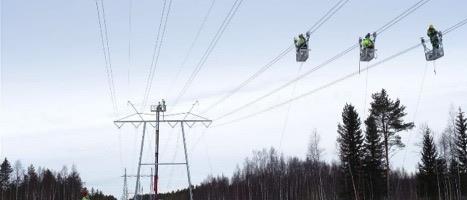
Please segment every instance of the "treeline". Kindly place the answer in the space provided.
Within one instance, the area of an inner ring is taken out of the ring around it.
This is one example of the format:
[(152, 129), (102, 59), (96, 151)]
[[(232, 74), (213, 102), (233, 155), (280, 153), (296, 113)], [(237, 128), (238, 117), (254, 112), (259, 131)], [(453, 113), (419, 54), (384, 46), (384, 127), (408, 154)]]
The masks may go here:
[[(24, 169), (20, 161), (16, 161), (12, 166), (6, 157), (0, 166), (0, 199), (3, 200), (78, 200), (82, 198), (81, 192), (83, 188), (83, 182), (78, 172), (73, 165), (70, 172), (67, 167), (64, 167), (58, 172), (45, 168), (39, 168), (37, 169), (32, 165)], [(117, 200), (113, 196), (105, 195), (100, 191), (92, 189), (90, 192), (90, 198), (93, 200)]]
[[(301, 159), (294, 157), (285, 158), (274, 149), (255, 152), (251, 158), (247, 158), (242, 167), (237, 169), (231, 179), (224, 176), (210, 177), (193, 189), (194, 199), (218, 200), (294, 200), (298, 199), (317, 200), (334, 200), (338, 199), (373, 200), (387, 199), (396, 200), (429, 200), (433, 199), (456, 200), (467, 200), (467, 118), (461, 109), (451, 115), (446, 128), (436, 142), (433, 137), (433, 133), (427, 125), (420, 127), (423, 137), (421, 149), (421, 157), (416, 172), (410, 173), (400, 170), (391, 168), (391, 156), (405, 147), (401, 140), (400, 132), (407, 131), (414, 128), (413, 122), (406, 122), (404, 118), (407, 114), (399, 99), (392, 100), (384, 89), (372, 95), (372, 100), (366, 118), (362, 121), (354, 106), (346, 104), (343, 109), (341, 122), (337, 125), (339, 162), (326, 163), (320, 159), (322, 151), (319, 145), (319, 137), (317, 133), (312, 134), (306, 159)], [(187, 189), (160, 195), (162, 199), (171, 200), (185, 200), (189, 198)]]

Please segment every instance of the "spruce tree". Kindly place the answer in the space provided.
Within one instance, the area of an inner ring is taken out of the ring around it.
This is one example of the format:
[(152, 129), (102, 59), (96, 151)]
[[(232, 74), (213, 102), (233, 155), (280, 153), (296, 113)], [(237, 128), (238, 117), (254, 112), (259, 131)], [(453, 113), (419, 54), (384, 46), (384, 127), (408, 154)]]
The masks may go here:
[(365, 182), (365, 196), (371, 199), (381, 199), (384, 194), (385, 189), (384, 188), (384, 158), (383, 154), (385, 149), (381, 140), (381, 136), (378, 134), (376, 125), (375, 118), (370, 115), (365, 122), (366, 127), (366, 131), (364, 147), (364, 160)]
[(438, 155), (435, 144), (431, 135), (431, 131), (429, 128), (425, 128), (424, 132), (422, 152), (421, 153), (421, 161), (418, 165), (418, 172), (417, 176), (418, 190), (419, 196), (429, 199), (438, 199), (438, 176), (437, 172), (438, 162), (438, 158), (437, 160)]
[(39, 197), (39, 192), (38, 192), (40, 188), (39, 187), (39, 175), (37, 174), (35, 169), (33, 165), (30, 165), (27, 170), (28, 181), (27, 186), (28, 184), (28, 190), (27, 197), (30, 199), (35, 199)]
[(338, 131), (339, 156), (341, 161), (342, 171), (344, 175), (344, 191), (342, 195), (344, 199), (360, 199), (361, 193), (361, 188), (360, 186), (362, 169), (363, 149), (363, 139), (362, 132), (360, 128), (361, 123), (358, 115), (353, 105), (346, 104), (343, 110), (342, 115), (342, 124), (339, 123), (337, 133)]
[(456, 158), (458, 166), (458, 173), (459, 183), (461, 190), (461, 194), (463, 195), (467, 195), (467, 120), (465, 116), (464, 117), (464, 113), (459, 107), (459, 111), (457, 117), (456, 116), (455, 129), (456, 134), (455, 141), (455, 150)]
[(10, 182), (10, 177), (13, 170), (8, 160), (5, 157), (5, 159), (0, 166), (0, 199), (3, 199), (8, 198), (8, 190), (7, 192)]
[(6, 190), (10, 183), (10, 177), (13, 170), (8, 160), (5, 157), (5, 159), (0, 166), (0, 186), (2, 190)]
[(405, 145), (402, 143), (401, 138), (398, 134), (398, 132), (409, 130), (413, 128), (414, 126), (413, 122), (406, 123), (403, 119), (406, 115), (405, 110), (405, 106), (401, 105), (399, 98), (395, 100), (390, 99), (388, 95), (383, 88), (380, 92), (372, 95), (373, 100), (371, 104), (370, 114), (375, 120), (378, 132), (383, 137), (384, 153), (385, 160), (386, 180), (386, 184), (387, 198), (390, 199), (389, 192), (389, 178), (390, 170), (389, 153), (394, 147), (399, 148), (403, 148)]
[(455, 124), (456, 140), (455, 142), (456, 146), (456, 156), (460, 166), (461, 170), (462, 173), (466, 173), (467, 167), (467, 120), (465, 116), (464, 117), (464, 113), (459, 107), (459, 112), (457, 116)]

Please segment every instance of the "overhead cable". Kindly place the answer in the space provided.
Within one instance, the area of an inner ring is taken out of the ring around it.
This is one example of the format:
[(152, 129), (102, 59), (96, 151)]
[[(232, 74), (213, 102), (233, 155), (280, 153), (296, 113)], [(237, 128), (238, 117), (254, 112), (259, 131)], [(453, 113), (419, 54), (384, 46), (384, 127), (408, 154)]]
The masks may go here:
[(208, 58), (217, 44), (220, 39), (233, 18), (237, 12), (243, 0), (236, 0), (232, 6), (228, 14), (224, 19), (221, 25), (214, 36), (203, 55), (188, 79), (179, 93), (174, 102), (176, 102), (173, 104), (177, 104), (187, 91), (206, 62)]
[(101, 6), (99, 6), (99, 4), (98, 0), (95, 0), (99, 29), (99, 32), (101, 40), (102, 50), (104, 55), (105, 67), (110, 96), (112, 103), (113, 109), (115, 114), (118, 114), (118, 107), (115, 88), (113, 76), (113, 73), (111, 61), (108, 34), (106, 19), (104, 5), (103, 0), (100, 0), (101, 4)]
[[(149, 72), (146, 84), (145, 92), (143, 98), (142, 109), (146, 108), (147, 102), (151, 92), (152, 84), (159, 59), (160, 54), (164, 38), (166, 32), (167, 24), (171, 8), (172, 2), (172, 0), (164, 0), (164, 3), (161, 15), (161, 17), (155, 43)], [(166, 7), (167, 1), (169, 1), (168, 5)]]
[[(273, 90), (245, 104), (240, 106), (229, 112), (218, 117), (217, 120), (224, 118), (246, 108), (259, 101), (274, 94), (279, 91), (289, 86), (293, 83), (302, 79), (308, 76), (319, 69), (324, 67), (347, 54), (353, 50), (358, 48), (360, 44), (356, 43), (345, 50), (339, 53), (335, 56), (329, 59), (313, 68), (309, 70), (303, 74), (293, 79)], [(378, 29), (380, 33), (386, 30), (391, 27), (396, 23), (400, 21), (404, 18), (408, 16), (408, 14), (413, 13), (416, 9), (420, 8), (424, 4), (420, 4), (420, 1), (415, 4), (419, 6), (413, 6), (402, 13), (395, 18), (390, 21), (390, 23), (386, 23), (383, 27)], [(429, 0), (421, 0), (424, 2)]]
[[(292, 44), (284, 50), (278, 55), (257, 71), (251, 76), (242, 82), (236, 87), (230, 91), (225, 95), (201, 112), (205, 113), (209, 111), (232, 96), (243, 88), (262, 74), (279, 61), (290, 52), (294, 49), (294, 45)], [(330, 9), (307, 31), (311, 34), (315, 33), (322, 25), (326, 22), (350, 0), (340, 0)]]
[[(225, 123), (219, 124), (218, 126), (224, 125), (232, 123), (252, 117), (260, 114), (280, 107), (289, 103), (300, 99), (313, 94), (317, 92), (332, 86), (343, 81), (352, 77), (360, 73), (356, 71), (330, 82), (312, 90), (282, 102), (266, 108), (260, 111), (252, 113), (243, 117), (238, 118)], [(415, 49), (421, 45), (421, 43), (418, 43), (405, 49), (395, 54), (366, 67), (361, 70), (365, 71), (379, 66), (384, 63), (394, 59)], [(467, 18), (442, 32), (444, 36), (451, 32), (467, 24)]]

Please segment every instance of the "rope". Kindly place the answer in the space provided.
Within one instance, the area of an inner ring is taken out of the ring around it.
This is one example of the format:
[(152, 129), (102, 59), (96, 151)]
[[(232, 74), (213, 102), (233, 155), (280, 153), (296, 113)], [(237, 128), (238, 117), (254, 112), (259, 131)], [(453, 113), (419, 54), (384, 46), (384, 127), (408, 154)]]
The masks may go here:
[[(420, 85), (419, 91), (417, 97), (416, 105), (413, 118), (414, 123), (416, 119), (418, 114), (419, 107), (421, 100), (421, 98), (423, 91), (425, 81), (428, 67), (428, 62), (426, 62), (422, 78)], [(407, 152), (407, 148), (406, 148), (404, 153), (403, 162), (402, 166), (404, 166), (406, 159)], [(412, 133), (409, 137), (409, 139), (408, 143), (410, 143), (412, 138)]]
[(223, 102), (236, 93), (255, 79), (262, 74), (272, 66), (280, 60), (292, 50), (294, 49), (294, 44), (290, 46), (284, 50), (277, 56), (261, 68), (251, 76), (247, 79), (244, 81), (238, 86), (232, 90), (226, 95), (211, 105), (206, 109), (201, 112), (205, 113), (209, 111), (218, 105)]
[(301, 75), (273, 90), (268, 93), (261, 96), (229, 112), (215, 119), (215, 120), (219, 120), (226, 117), (231, 115), (250, 106), (255, 103), (258, 102), (263, 99), (270, 96), (283, 89), (307, 76), (321, 68), (329, 64), (350, 52), (359, 46), (356, 44), (346, 49), (330, 59), (313, 68)]
[[(284, 105), (302, 98), (315, 93), (326, 88), (338, 83), (358, 74), (360, 72), (356, 71), (333, 81), (320, 87), (303, 94), (295, 97), (283, 102), (269, 107), (260, 111), (247, 115), (243, 117), (232, 120), (218, 125), (213, 127), (221, 126), (229, 124), (246, 119), (277, 108)], [(362, 71), (365, 71), (378, 66), (388, 61), (398, 57), (420, 46), (421, 44), (419, 43), (406, 49), (389, 57), (362, 69)], [(467, 18), (453, 26), (447, 29), (442, 33), (445, 35), (461, 27), (466, 24), (467, 24)]]
[[(289, 104), (286, 112), (284, 121), (280, 137), (279, 149), (279, 153), (280, 152), (282, 148), (283, 138), (287, 128), (288, 123), (289, 115), (292, 105), (293, 104)], [(292, 91), (291, 96), (294, 96), (296, 91), (297, 83), (295, 83), (293, 88)], [(297, 75), (300, 74), (301, 71), (304, 63), (302, 62), (299, 66), (298, 70), (297, 71)]]
[[(176, 145), (174, 153), (171, 160), (171, 163), (174, 163), (177, 156), (180, 143), (180, 138), (181, 134), (177, 134), (176, 143)], [(167, 184), (167, 188), (169, 188), (171, 185), (173, 175), (174, 171), (174, 166), (170, 166), (169, 179)], [(196, 101), (189, 110), (186, 114), (183, 119), (184, 120), (191, 114), (196, 105), (200, 102)], [(172, 133), (171, 135), (173, 135)]]
[[(305, 97), (332, 86), (343, 81), (359, 74), (359, 73), (360, 72), (356, 71), (337, 79), (319, 87), (300, 95), (296, 96), (292, 98), (282, 102), (266, 108), (257, 112), (223, 123), (216, 126), (221, 126), (229, 124), (249, 118), (278, 108)], [(365, 68), (362, 68), (362, 72), (373, 68), (402, 55), (420, 46), (422, 44), (417, 44), (415, 45), (410, 47), (385, 59), (371, 65)]]
[[(419, 106), (421, 101), (421, 97), (423, 90), (424, 84), (426, 77), (428, 65), (428, 62), (426, 62), (425, 67), (424, 73), (422, 79), (419, 92), (417, 98), (417, 100), (414, 114), (413, 121), (415, 122), (416, 119), (418, 114)], [(455, 30), (461, 27), (466, 24), (467, 24), (467, 18), (458, 23), (443, 31), (443, 35), (446, 35)], [(404, 166), (406, 158), (407, 153), (407, 149), (405, 149), (402, 166)], [(411, 140), (412, 139), (411, 134), (409, 138), (409, 144)], [(434, 70), (434, 71), (436, 75), (436, 70)]]
[(122, 168), (123, 170), (124, 166), (123, 156), (122, 149), (122, 131), (123, 133), (122, 129), (119, 129), (118, 140), (118, 148), (119, 160), (120, 168)]
[(194, 150), (195, 150), (197, 146), (200, 142), (209, 129), (204, 129), (204, 130), (201, 134), (199, 138), (197, 139), (193, 145), (193, 146), (190, 151), (190, 152), (194, 152)]
[[(368, 87), (369, 70), (366, 71), (365, 81), (365, 85), (364, 98), (363, 108), (363, 112), (362, 116), (364, 120), (366, 116), (366, 114), (367, 106), (366, 108), (367, 103)], [(368, 68), (369, 63), (368, 61), (367, 66)]]
[[(293, 83), (307, 76), (321, 68), (329, 64), (343, 56), (359, 46), (359, 44), (355, 44), (332, 58), (319, 65), (307, 72), (281, 86), (266, 94), (258, 98), (225, 114), (220, 116), (217, 120), (221, 119), (225, 117), (233, 114), (248, 107), (257, 102), (279, 91)], [(408, 9), (398, 16), (387, 23), (377, 30), (377, 32), (381, 33), (394, 25), (425, 4), (431, 0), (423, 0), (418, 2), (413, 6)], [(359, 73), (361, 71), (359, 68)]]
[[(251, 76), (244, 81), (239, 85), (222, 97), (217, 101), (211, 105), (206, 108), (202, 113), (205, 113), (211, 110), (215, 107), (229, 98), (239, 91), (266, 71), (290, 52), (294, 49), (294, 45), (290, 45), (289, 47), (284, 50), (277, 56), (270, 61)], [(314, 33), (326, 22), (339, 10), (350, 0), (341, 0), (335, 4), (332, 8), (327, 11), (325, 15), (318, 20), (309, 30), (310, 34)]]
[[(428, 62), (426, 62), (425, 68), (421, 84), (417, 99), (415, 113), (414, 111), (414, 116), (413, 121), (415, 121), (417, 116), (422, 93), (425, 80), (428, 66)], [(444, 35), (446, 35), (455, 30), (461, 27), (466, 24), (467, 24), (467, 18), (454, 25), (444, 31), (443, 32)], [(404, 155), (403, 161), (403, 165), (404, 165), (406, 158), (407, 150), (406, 148)], [(412, 137), (409, 137), (409, 144), (410, 142), (410, 141)], [(435, 75), (436, 73), (436, 69), (434, 69)], [(435, 65), (434, 61), (433, 64)]]
[[(426, 77), (428, 66), (428, 62), (426, 62), (422, 78), (420, 85), (419, 91), (417, 97), (417, 98), (415, 109), (413, 118), (412, 122), (413, 121), (414, 123), (417, 117), (422, 94)], [(402, 163), (402, 167), (404, 168), (406, 160), (408, 148), (405, 148), (404, 150), (404, 154)], [(408, 143), (410, 144), (413, 137), (413, 133), (409, 135)], [(396, 186), (397, 189), (399, 186), (399, 181), (398, 179)]]
[[(176, 144), (174, 154), (172, 156), (171, 163), (175, 163), (173, 162), (175, 161), (178, 154), (178, 150), (180, 141), (181, 134), (177, 134), (176, 140)], [(168, 178), (168, 181), (166, 187), (169, 188), (170, 188), (170, 187), (172, 183), (172, 179), (174, 171), (174, 166), (170, 166), (170, 170)]]

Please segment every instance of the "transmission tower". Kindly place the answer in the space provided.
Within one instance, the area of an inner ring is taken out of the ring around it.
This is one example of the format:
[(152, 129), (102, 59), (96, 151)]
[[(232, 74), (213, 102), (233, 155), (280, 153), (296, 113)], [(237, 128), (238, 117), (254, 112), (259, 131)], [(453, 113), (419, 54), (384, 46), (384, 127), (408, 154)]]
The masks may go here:
[(124, 171), (124, 175), (123, 178), (124, 176), (123, 190), (121, 200), (128, 200), (128, 191), (127, 178), (127, 174), (126, 167)]
[[(136, 178), (134, 200), (141, 200), (141, 196), (139, 195), (141, 171), (141, 166), (154, 166), (154, 176), (150, 188), (153, 189), (155, 199), (159, 199), (158, 187), (159, 173), (159, 166), (164, 165), (186, 165), (187, 174), (188, 188), (190, 200), (193, 200), (192, 186), (189, 162), (185, 134), (185, 125), (191, 128), (197, 124), (202, 123), (207, 129), (213, 121), (190, 112), (175, 114), (171, 114), (165, 115), (166, 109), (166, 105), (164, 99), (156, 105), (152, 105), (149, 113), (139, 113), (132, 103), (128, 102), (132, 106), (136, 113), (122, 118), (113, 122), (119, 129), (125, 124), (131, 124), (137, 128), (143, 124), (142, 134)], [(180, 123), (185, 158), (185, 162), (173, 163), (163, 163), (159, 162), (159, 147), (160, 123), (167, 123), (170, 127), (174, 128)], [(147, 124), (148, 124), (155, 128), (155, 147), (154, 163), (143, 163), (142, 159), (145, 136), (146, 134)], [(162, 119), (160, 118), (162, 113)]]
[[(131, 178), (135, 178), (138, 176), (136, 175), (129, 175), (126, 173), (126, 169), (125, 167), (125, 171), (124, 175), (120, 176), (124, 178), (124, 184), (122, 198), (124, 200), (129, 200), (129, 198), (130, 194), (134, 194), (135, 193), (130, 193), (128, 189), (128, 179)], [(154, 175), (153, 177), (152, 170), (153, 170), (151, 167), (151, 174), (149, 175), (139, 175), (140, 178), (150, 178), (151, 182), (151, 189), (152, 187), (152, 182)], [(141, 188), (140, 186), (139, 191), (142, 191), (142, 187)]]

